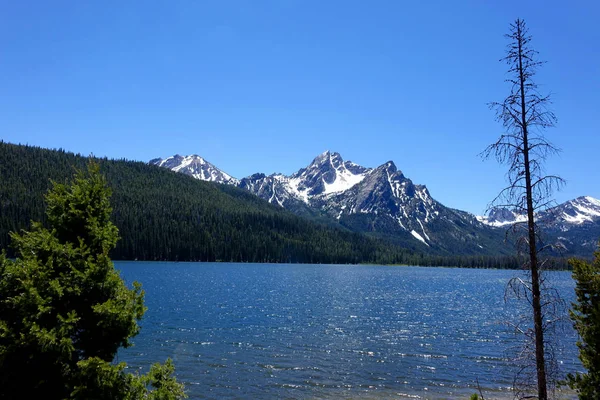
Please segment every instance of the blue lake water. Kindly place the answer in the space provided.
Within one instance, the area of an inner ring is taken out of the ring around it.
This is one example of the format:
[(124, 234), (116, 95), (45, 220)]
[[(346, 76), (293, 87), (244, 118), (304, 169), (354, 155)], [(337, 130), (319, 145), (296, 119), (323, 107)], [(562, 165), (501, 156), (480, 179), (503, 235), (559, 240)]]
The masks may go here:
[[(116, 266), (128, 284), (135, 280), (142, 283), (148, 310), (141, 323), (142, 331), (134, 340), (135, 346), (119, 353), (119, 360), (128, 362), (130, 368), (146, 370), (151, 363), (171, 357), (175, 361), (177, 378), (185, 384), (191, 399), (251, 398), (255, 399), (354, 398), (467, 398), (475, 392), (478, 380), (487, 398), (509, 397), (515, 371), (507, 360), (510, 351), (523, 339), (511, 330), (505, 321), (514, 320), (519, 310), (503, 301), (506, 282), (520, 271), (376, 266), (118, 262)], [(557, 361), (563, 372), (572, 372), (578, 368), (575, 332), (566, 322)], [(567, 301), (572, 301), (574, 284), (569, 272), (552, 272), (547, 276)]]

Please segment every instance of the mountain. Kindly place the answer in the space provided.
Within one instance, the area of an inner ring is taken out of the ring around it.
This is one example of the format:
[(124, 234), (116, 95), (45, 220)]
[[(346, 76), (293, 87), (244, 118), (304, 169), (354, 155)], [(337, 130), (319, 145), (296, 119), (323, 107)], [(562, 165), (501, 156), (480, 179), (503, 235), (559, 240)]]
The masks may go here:
[[(307, 166), (288, 176), (281, 174), (266, 175), (259, 172), (236, 182), (232, 180), (226, 183), (240, 187), (268, 201), (301, 215), (314, 215), (328, 218), (353, 231), (366, 233), (373, 236), (388, 238), (398, 244), (416, 250), (442, 254), (486, 254), (507, 253), (511, 251), (503, 242), (503, 235), (480, 221), (470, 213), (449, 208), (435, 200), (424, 185), (416, 185), (400, 171), (391, 160), (376, 168), (367, 168), (349, 161), (344, 161), (339, 153), (327, 151), (318, 156)], [(156, 164), (179, 172), (186, 167), (176, 163), (170, 166)]]
[(239, 186), (274, 204), (277, 204), (296, 213), (312, 210), (313, 214), (318, 211), (312, 204), (313, 199), (330, 194), (342, 192), (350, 188), (361, 181), (370, 169), (362, 167), (350, 162), (344, 162), (338, 153), (325, 152), (314, 159), (310, 165), (289, 176), (278, 174), (267, 175), (259, 173), (240, 180)]
[(582, 196), (575, 199), (563, 203), (544, 212), (539, 215), (539, 222), (545, 227), (548, 234), (553, 238), (559, 253), (570, 256), (575, 255), (583, 255), (591, 257), (593, 253), (597, 248), (600, 237), (600, 200), (594, 198), (589, 196)]
[(553, 208), (544, 216), (539, 219), (545, 223), (548, 228), (549, 233), (556, 237), (556, 242), (560, 248), (563, 254), (572, 255), (585, 255), (591, 257), (593, 253), (598, 247), (598, 241), (600, 237), (600, 200), (587, 196), (582, 196)]
[(177, 155), (163, 159), (158, 158), (150, 161), (149, 164), (167, 168), (193, 177), (200, 180), (228, 184), (236, 185), (240, 182), (228, 174), (222, 171), (198, 155), (183, 156)]
[[(563, 231), (567, 231), (574, 228), (600, 220), (600, 200), (594, 198), (589, 196), (582, 196), (566, 202), (539, 213), (536, 217), (537, 221), (547, 227), (551, 227)], [(506, 208), (492, 208), (487, 216), (477, 216), (478, 220), (488, 225), (497, 227), (501, 226), (505, 226), (516, 223), (526, 222), (527, 218), (525, 214), (510, 210)]]
[(492, 227), (506, 227), (516, 223), (525, 222), (527, 221), (527, 216), (507, 208), (493, 207), (489, 212), (487, 216), (476, 216), (477, 220), (483, 223)]
[[(545, 232), (547, 242), (555, 243), (558, 252), (567, 255), (591, 255), (597, 247), (600, 236), (600, 200), (587, 196), (582, 196), (543, 211), (536, 215), (536, 220)], [(493, 208), (486, 217), (477, 217), (479, 221), (496, 228), (506, 228), (516, 223), (525, 223), (527, 219), (525, 214), (516, 212), (505, 208)]]
[(547, 225), (550, 225), (562, 231), (567, 231), (574, 228), (589, 224), (600, 222), (600, 200), (594, 198), (589, 196), (582, 196), (572, 200), (568, 201), (550, 209), (540, 215), (540, 221)]

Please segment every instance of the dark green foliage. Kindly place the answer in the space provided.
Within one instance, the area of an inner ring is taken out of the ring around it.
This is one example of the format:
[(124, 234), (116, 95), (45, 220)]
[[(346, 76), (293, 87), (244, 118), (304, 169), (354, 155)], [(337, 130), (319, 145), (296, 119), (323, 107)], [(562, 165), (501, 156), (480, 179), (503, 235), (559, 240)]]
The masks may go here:
[(168, 359), (164, 365), (156, 363), (152, 365), (148, 374), (142, 376), (124, 373), (125, 363), (114, 365), (97, 358), (91, 358), (78, 362), (80, 371), (72, 397), (76, 399), (97, 400), (105, 399), (144, 400), (176, 400), (184, 397), (182, 387), (173, 376), (174, 368), (172, 361)]
[(595, 260), (591, 262), (575, 259), (570, 260), (573, 270), (573, 277), (576, 283), (575, 289), (577, 300), (574, 304), (570, 314), (580, 338), (577, 344), (579, 348), (579, 358), (587, 372), (582, 374), (569, 375), (568, 380), (570, 388), (577, 390), (580, 399), (588, 400), (600, 399), (600, 250), (595, 253)]
[[(118, 230), (111, 221), (110, 192), (96, 165), (90, 165), (89, 174), (77, 173), (73, 185), (56, 184), (46, 196), (48, 229), (40, 223), (32, 223), (31, 229), (20, 234), (11, 234), (16, 260), (8, 260), (3, 253), (0, 259), (0, 398), (93, 399), (182, 398), (182, 386), (173, 382), (171, 364), (155, 366), (147, 377), (123, 373), (124, 364), (115, 365), (111, 364), (119, 347), (129, 347), (130, 339), (140, 331), (137, 322), (144, 314), (143, 293), (137, 283), (132, 290), (127, 289), (108, 256), (118, 240)], [(172, 397), (159, 397), (163, 385)], [(149, 392), (148, 386), (156, 387), (155, 391)]]

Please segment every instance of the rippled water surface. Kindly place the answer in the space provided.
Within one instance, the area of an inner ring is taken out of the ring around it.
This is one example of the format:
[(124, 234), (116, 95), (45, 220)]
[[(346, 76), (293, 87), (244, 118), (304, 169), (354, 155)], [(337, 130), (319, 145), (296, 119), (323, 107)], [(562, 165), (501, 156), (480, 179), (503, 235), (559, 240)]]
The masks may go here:
[[(148, 310), (141, 323), (142, 331), (134, 340), (135, 346), (120, 353), (119, 360), (128, 362), (131, 368), (146, 369), (151, 362), (174, 358), (178, 379), (184, 382), (190, 398), (224, 399), (229, 398), (277, 399), (282, 398), (466, 398), (475, 391), (477, 379), (488, 398), (509, 397), (514, 372), (506, 360), (507, 352), (520, 341), (506, 324), (518, 311), (504, 304), (504, 292), (507, 281), (520, 272), (510, 271), (410, 267), (317, 265), (116, 262), (126, 282), (140, 281), (145, 291)], [(578, 366), (574, 332), (569, 328), (560, 334), (563, 349), (558, 358), (563, 372), (573, 371)], [(554, 272), (549, 277), (568, 302), (573, 298), (573, 283), (568, 272)]]

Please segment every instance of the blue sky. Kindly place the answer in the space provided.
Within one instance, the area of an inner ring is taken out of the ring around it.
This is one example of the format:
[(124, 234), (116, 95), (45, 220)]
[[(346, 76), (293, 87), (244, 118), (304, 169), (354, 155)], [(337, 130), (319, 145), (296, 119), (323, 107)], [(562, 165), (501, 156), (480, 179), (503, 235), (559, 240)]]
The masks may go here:
[(546, 132), (548, 138), (564, 151), (547, 163), (548, 172), (561, 174), (569, 183), (555, 198), (561, 202), (584, 194), (599, 198), (600, 49), (600, 2), (528, 1), (314, 1), (310, 0), (184, 1), (0, 1), (0, 140), (52, 148), (62, 148), (79, 153), (146, 161), (175, 154), (198, 154), (237, 178), (260, 172), (293, 173), (328, 148), (361, 165), (375, 167), (391, 159), (413, 182), (427, 185), (433, 197), (449, 206), (480, 214), (504, 184), (505, 167), (492, 160), (483, 162), (477, 155), (503, 132), (486, 103), (501, 100), (507, 95), (505, 65), (497, 61), (503, 56), (509, 23), (518, 17), (526, 19), (541, 59), (548, 61), (537, 77), (543, 92), (553, 92), (553, 108), (559, 120), (557, 127)]

